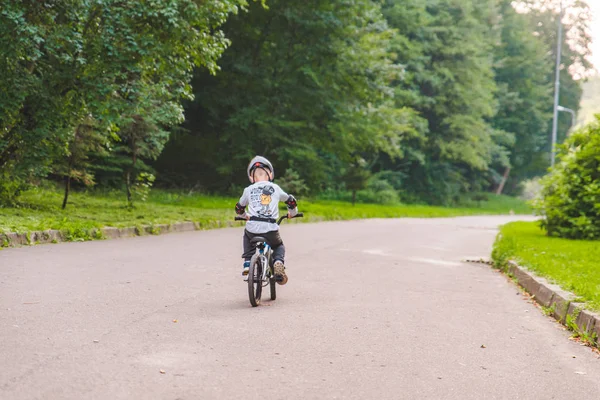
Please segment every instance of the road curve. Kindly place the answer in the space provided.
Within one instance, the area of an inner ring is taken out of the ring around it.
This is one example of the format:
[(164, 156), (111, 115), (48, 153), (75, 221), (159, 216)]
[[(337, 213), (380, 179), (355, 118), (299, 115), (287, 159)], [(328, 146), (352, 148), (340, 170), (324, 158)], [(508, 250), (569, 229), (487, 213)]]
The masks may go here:
[(600, 397), (600, 361), (590, 349), (568, 340), (569, 334), (524, 299), (515, 286), (502, 275), (484, 265), (461, 263), (465, 257), (489, 256), (497, 226), (515, 217), (471, 217), (448, 219), (410, 219), (370, 220), (281, 226), (288, 253), (289, 284), (278, 288), (278, 300), (251, 309), (240, 275), (241, 228), (236, 228), (107, 241), (50, 245), (0, 250), (0, 399), (259, 399), (564, 399)]

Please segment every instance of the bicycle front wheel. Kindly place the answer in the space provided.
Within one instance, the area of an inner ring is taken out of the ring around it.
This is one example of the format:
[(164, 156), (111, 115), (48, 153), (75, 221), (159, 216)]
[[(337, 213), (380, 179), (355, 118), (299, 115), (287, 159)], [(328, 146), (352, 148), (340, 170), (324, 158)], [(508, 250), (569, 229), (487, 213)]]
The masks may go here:
[(257, 255), (254, 255), (251, 260), (248, 277), (248, 288), (249, 298), (250, 302), (253, 307), (257, 307), (260, 303), (261, 296), (262, 290), (262, 270), (263, 272), (262, 258)]

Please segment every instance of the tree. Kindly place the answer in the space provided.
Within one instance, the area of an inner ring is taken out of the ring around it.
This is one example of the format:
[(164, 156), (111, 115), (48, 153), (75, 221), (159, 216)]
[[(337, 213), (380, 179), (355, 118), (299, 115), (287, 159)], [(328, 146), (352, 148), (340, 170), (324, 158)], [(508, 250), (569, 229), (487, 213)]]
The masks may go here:
[(494, 1), (452, 0), (407, 1), (387, 0), (383, 11), (391, 27), (398, 29), (399, 33), (393, 48), (398, 53), (397, 64), (404, 66), (406, 78), (397, 82), (397, 105), (415, 108), (426, 122), (426, 140), (409, 143), (412, 147), (406, 150), (407, 157), (395, 162), (389, 163), (383, 168), (401, 171), (405, 175), (404, 190), (411, 197), (435, 203), (447, 203), (464, 191), (475, 190), (485, 182), (485, 177), (496, 155), (501, 153), (505, 142), (510, 140), (503, 132), (494, 130), (489, 121), (494, 116), (496, 105), (494, 94), (497, 89), (494, 79), (491, 52), (497, 37), (498, 16)]
[(246, 0), (210, 0), (202, 2), (191, 0), (175, 0), (167, 2), (123, 2), (116, 0), (57, 0), (50, 3), (45, 2), (8, 0), (3, 2), (0, 17), (0, 48), (4, 49), (0, 62), (0, 90), (4, 94), (0, 101), (0, 174), (10, 174), (14, 179), (27, 180), (33, 175), (43, 177), (48, 173), (53, 160), (63, 157), (71, 133), (90, 113), (97, 122), (100, 132), (115, 132), (127, 125), (137, 109), (144, 108), (140, 102), (153, 102), (158, 108), (191, 96), (189, 82), (194, 67), (201, 66), (214, 73), (218, 69), (216, 62), (229, 43), (218, 28), (231, 13), (246, 5)]
[(342, 178), (345, 184), (347, 189), (351, 191), (352, 195), (352, 205), (355, 206), (357, 192), (365, 188), (366, 188), (368, 181), (371, 176), (369, 170), (365, 168), (364, 160), (358, 160), (350, 165), (347, 169)]
[[(189, 132), (168, 145), (157, 165), (160, 171), (188, 177), (190, 185), (199, 183), (211, 190), (224, 191), (232, 184), (243, 184), (245, 163), (256, 153), (269, 157), (282, 171), (292, 165), (313, 191), (326, 183), (331, 170), (331, 159), (346, 166), (360, 153), (373, 153), (380, 151), (397, 156), (402, 152), (401, 144), (405, 137), (414, 134), (412, 127), (407, 121), (408, 110), (395, 107), (390, 82), (399, 77), (400, 69), (392, 63), (388, 44), (394, 33), (387, 26), (377, 3), (371, 1), (315, 0), (300, 2), (272, 0), (267, 10), (257, 5), (250, 6), (248, 15), (232, 17), (223, 30), (233, 43), (220, 62), (221, 71), (216, 77), (199, 71), (194, 82), (196, 101), (187, 105), (185, 127)], [(192, 146), (198, 150), (184, 160), (180, 157)], [(172, 166), (181, 162), (179, 170)]]
[(94, 184), (94, 177), (93, 173), (90, 169), (90, 154), (106, 154), (106, 137), (97, 131), (92, 118), (89, 117), (78, 125), (75, 129), (72, 136), (68, 142), (68, 147), (66, 156), (55, 161), (53, 168), (54, 172), (64, 177), (65, 191), (62, 205), (62, 209), (66, 208), (71, 188), (71, 184), (72, 180), (83, 183), (86, 187)]
[[(578, 111), (582, 94), (581, 79), (587, 75), (592, 68), (588, 58), (591, 52), (589, 30), (591, 12), (587, 3), (580, 0), (574, 0), (567, 3), (569, 13), (560, 21), (563, 25), (563, 32), (562, 54), (560, 62), (560, 105)], [(519, 2), (519, 8), (525, 11), (527, 16), (530, 20), (535, 35), (544, 42), (546, 51), (549, 56), (549, 61), (546, 65), (546, 75), (549, 82), (554, 82), (557, 38), (557, 29), (559, 17), (559, 0), (548, 0), (534, 1), (528, 0)], [(540, 154), (544, 156), (541, 162), (534, 159), (526, 170), (527, 176), (538, 176), (544, 174), (549, 165), (552, 122), (549, 117), (545, 138), (546, 145)], [(570, 116), (559, 113), (558, 130), (558, 143), (563, 142), (571, 125)], [(553, 110), (553, 101), (546, 101), (546, 113), (551, 114)]]
[(497, 169), (504, 167), (512, 174), (508, 183), (510, 192), (514, 192), (519, 182), (535, 175), (535, 170), (546, 165), (547, 133), (548, 123), (551, 116), (548, 112), (548, 106), (553, 103), (550, 77), (548, 73), (551, 69), (552, 61), (549, 57), (546, 45), (542, 39), (534, 34), (532, 23), (529, 15), (517, 13), (510, 0), (503, 0), (499, 5), (502, 18), (501, 29), (501, 38), (494, 50), (495, 58), (494, 69), (498, 90), (496, 96), (498, 103), (497, 112), (492, 121), (494, 128), (514, 134), (515, 139), (514, 146), (508, 146), (510, 150), (508, 157)]

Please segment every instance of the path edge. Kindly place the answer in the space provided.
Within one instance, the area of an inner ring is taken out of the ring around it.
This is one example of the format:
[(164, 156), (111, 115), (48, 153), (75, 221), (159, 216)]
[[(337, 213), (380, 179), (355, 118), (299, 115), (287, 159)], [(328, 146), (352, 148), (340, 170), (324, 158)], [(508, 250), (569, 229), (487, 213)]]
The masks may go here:
[(598, 340), (600, 336), (600, 315), (594, 312), (585, 309), (585, 303), (576, 302), (577, 296), (570, 292), (564, 290), (559, 286), (551, 283), (546, 279), (538, 276), (520, 265), (516, 262), (511, 260), (507, 264), (506, 273), (515, 279), (516, 283), (531, 295), (532, 299), (538, 303), (546, 312), (553, 317), (560, 323), (584, 338), (598, 349), (599, 345)]
[(166, 224), (147, 225), (138, 227), (130, 227), (118, 228), (114, 227), (94, 228), (85, 231), (85, 240), (79, 235), (75, 237), (72, 233), (67, 230), (57, 230), (31, 231), (24, 233), (0, 233), (0, 248), (28, 246), (32, 245), (79, 241), (114, 239), (119, 239), (151, 235), (160, 235), (181, 232), (187, 232), (218, 228), (232, 227), (236, 226), (235, 222), (214, 220), (210, 224), (206, 225), (191, 221)]

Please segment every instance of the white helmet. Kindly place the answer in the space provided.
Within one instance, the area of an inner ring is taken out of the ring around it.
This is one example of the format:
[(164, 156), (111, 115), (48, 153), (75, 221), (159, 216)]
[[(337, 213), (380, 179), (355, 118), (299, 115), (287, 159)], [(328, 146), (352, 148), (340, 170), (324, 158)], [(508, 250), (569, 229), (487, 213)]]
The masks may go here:
[(270, 181), (274, 180), (274, 170), (272, 165), (269, 160), (261, 156), (255, 156), (250, 162), (247, 169), (248, 178), (252, 183), (252, 175), (256, 168), (262, 168), (266, 170), (270, 173)]

